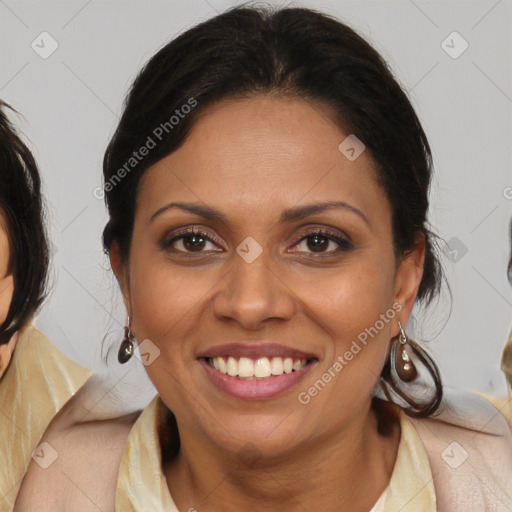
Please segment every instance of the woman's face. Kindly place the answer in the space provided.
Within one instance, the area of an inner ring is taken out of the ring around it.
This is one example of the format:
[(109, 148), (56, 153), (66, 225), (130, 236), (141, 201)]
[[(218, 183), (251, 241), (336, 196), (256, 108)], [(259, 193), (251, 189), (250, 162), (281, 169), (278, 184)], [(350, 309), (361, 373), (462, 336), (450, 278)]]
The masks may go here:
[[(390, 205), (376, 178), (373, 162), (367, 150), (354, 160), (351, 150), (342, 153), (338, 147), (349, 134), (343, 132), (329, 119), (327, 107), (298, 100), (260, 96), (249, 99), (224, 101), (205, 110), (180, 148), (147, 170), (139, 192), (129, 261), (122, 267), (116, 247), (112, 252), (112, 262), (132, 318), (132, 332), (143, 346), (147, 372), (166, 405), (174, 412), (181, 432), (193, 432), (234, 453), (249, 442), (262, 453), (275, 456), (341, 433), (367, 415), (371, 394), (386, 359), (390, 338), (398, 333), (397, 319), (406, 324), (422, 274), (423, 242), (406, 259), (397, 263), (393, 249)], [(337, 202), (339, 207), (307, 208), (330, 202)], [(193, 227), (199, 234), (183, 233)], [(183, 207), (170, 206), (178, 201)]]

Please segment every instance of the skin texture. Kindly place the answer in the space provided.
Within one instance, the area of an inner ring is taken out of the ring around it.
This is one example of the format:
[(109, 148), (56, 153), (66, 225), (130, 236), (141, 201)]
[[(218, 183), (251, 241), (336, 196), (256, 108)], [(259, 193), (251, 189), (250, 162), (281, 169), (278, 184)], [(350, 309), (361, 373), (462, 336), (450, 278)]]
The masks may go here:
[[(194, 507), (200, 511), (231, 510), (334, 510), (368, 511), (387, 485), (394, 465), (399, 439), (399, 426), (386, 438), (377, 433), (377, 418), (370, 406), (371, 394), (388, 354), (390, 339), (398, 334), (397, 319), (405, 326), (412, 309), (423, 271), (424, 239), (418, 236), (416, 248), (397, 262), (392, 245), (391, 207), (377, 180), (371, 156), (367, 151), (351, 162), (337, 148), (346, 136), (331, 120), (327, 107), (294, 99), (259, 96), (249, 99), (224, 101), (205, 110), (182, 146), (147, 170), (139, 191), (129, 260), (123, 262), (115, 245), (111, 253), (112, 266), (118, 278), (132, 322), (132, 332), (139, 341), (149, 339), (161, 353), (146, 369), (160, 396), (176, 416), (182, 445), (180, 455), (164, 467), (170, 491), (180, 511)], [(198, 358), (198, 353), (223, 343), (235, 343), (243, 338), (255, 345), (265, 339), (314, 354), (318, 360), (300, 384), (277, 398), (254, 401), (231, 397), (212, 384)], [(297, 401), (298, 392), (306, 390), (342, 356), (361, 332), (372, 325), (398, 301), (403, 308), (325, 388), (305, 406)], [(342, 201), (361, 212), (366, 219), (348, 209), (332, 209), (285, 225), (277, 222), (283, 209), (326, 201)], [(351, 248), (338, 253), (335, 241), (316, 251), (304, 237), (308, 228), (326, 228), (343, 239), (349, 237)], [(219, 210), (228, 218), (228, 226), (176, 208), (154, 214), (173, 201), (203, 204)], [(185, 227), (195, 226), (214, 239), (195, 249), (189, 237), (164, 244)], [(252, 264), (245, 261), (235, 250), (248, 237), (254, 238), (264, 251)]]
[[(12, 274), (8, 272), (10, 253), (10, 249), (8, 235), (8, 226), (4, 214), (0, 211), (0, 303), (0, 325), (4, 322), (7, 316), (12, 299), (14, 290), (14, 283)], [(2, 377), (10, 363), (17, 340), (17, 333), (7, 343), (0, 345), (0, 378)]]

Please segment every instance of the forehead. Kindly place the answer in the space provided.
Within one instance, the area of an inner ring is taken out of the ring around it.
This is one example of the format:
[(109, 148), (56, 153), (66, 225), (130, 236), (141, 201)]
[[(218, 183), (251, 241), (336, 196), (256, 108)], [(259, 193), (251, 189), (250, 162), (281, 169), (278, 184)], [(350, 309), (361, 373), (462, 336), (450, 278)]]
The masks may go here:
[(207, 204), (224, 205), (226, 209), (232, 206), (251, 215), (274, 210), (280, 205), (284, 207), (304, 201), (325, 200), (356, 202), (358, 208), (379, 210), (389, 208), (386, 198), (378, 182), (374, 163), (368, 151), (364, 151), (355, 160), (351, 160), (338, 148), (349, 136), (333, 120), (333, 114), (326, 105), (293, 98), (273, 97), (261, 95), (245, 99), (225, 100), (203, 110), (195, 122), (186, 140), (178, 149), (155, 164), (147, 170), (139, 190), (138, 209), (147, 214), (171, 200), (202, 201)]

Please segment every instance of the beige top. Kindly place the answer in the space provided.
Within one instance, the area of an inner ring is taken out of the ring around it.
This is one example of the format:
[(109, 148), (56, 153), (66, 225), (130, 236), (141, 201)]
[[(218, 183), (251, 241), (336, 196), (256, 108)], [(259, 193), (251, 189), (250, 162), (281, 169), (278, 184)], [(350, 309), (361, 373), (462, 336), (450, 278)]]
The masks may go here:
[(53, 417), (67, 401), (91, 377), (91, 372), (67, 358), (40, 332), (32, 324), (19, 331), (18, 340), (9, 366), (0, 381), (0, 512), (12, 511), (19, 488), (30, 461), (32, 453), (38, 445), (39, 441)]
[[(453, 512), (510, 512), (512, 508), (512, 431), (499, 410), (508, 402), (494, 398), (495, 406), (478, 394), (458, 389), (446, 388), (444, 412), (435, 419), (412, 419), (401, 410), (400, 417), (401, 436), (396, 461), (388, 487), (382, 494), (370, 512), (428, 512), (432, 511)], [(139, 417), (131, 430), (122, 457), (118, 478), (115, 510), (121, 512), (178, 512), (167, 485), (161, 466), (160, 443), (158, 435), (158, 421), (166, 407), (157, 395)]]

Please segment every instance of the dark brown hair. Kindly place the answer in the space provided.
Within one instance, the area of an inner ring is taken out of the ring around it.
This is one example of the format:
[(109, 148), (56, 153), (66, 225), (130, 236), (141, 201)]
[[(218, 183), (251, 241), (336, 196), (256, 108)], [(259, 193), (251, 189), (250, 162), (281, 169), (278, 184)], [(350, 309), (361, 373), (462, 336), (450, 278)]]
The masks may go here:
[(0, 100), (0, 207), (6, 218), (7, 223), (10, 254), (8, 272), (14, 276), (14, 291), (7, 317), (0, 327), (0, 344), (7, 343), (15, 332), (22, 328), (41, 304), (45, 296), (49, 259), (47, 238), (45, 229), (40, 175), (34, 158), (30, 151), (7, 116), (5, 110), (10, 109), (15, 112), (10, 106)]

